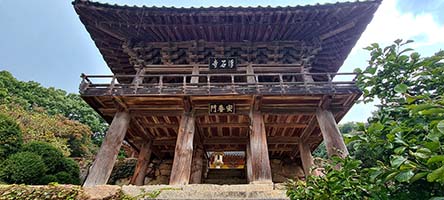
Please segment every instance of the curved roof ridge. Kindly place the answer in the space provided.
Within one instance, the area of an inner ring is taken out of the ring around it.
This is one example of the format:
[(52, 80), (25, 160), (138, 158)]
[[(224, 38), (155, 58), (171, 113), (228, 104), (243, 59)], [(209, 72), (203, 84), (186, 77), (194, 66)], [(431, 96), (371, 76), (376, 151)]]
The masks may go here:
[(380, 4), (383, 0), (367, 0), (361, 1), (363, 0), (349, 1), (339, 2), (339, 1), (332, 3), (328, 2), (326, 3), (322, 3), (299, 5), (283, 5), (273, 6), (269, 5), (247, 6), (212, 6), (204, 7), (206, 6), (195, 7), (193, 6), (189, 7), (161, 6), (151, 5), (153, 6), (141, 5), (143, 6), (137, 5), (119, 4), (115, 4), (103, 2), (86, 0), (75, 0), (71, 3), (74, 5), (86, 4), (91, 5), (103, 7), (130, 8), (128, 9), (157, 9), (162, 10), (160, 9), (173, 10), (195, 10), (197, 9), (201, 11), (203, 10), (205, 11), (231, 9), (253, 9), (257, 10), (266, 9), (299, 9), (304, 8), (323, 7), (327, 7), (353, 4), (360, 3), (364, 4), (371, 3), (375, 3)]

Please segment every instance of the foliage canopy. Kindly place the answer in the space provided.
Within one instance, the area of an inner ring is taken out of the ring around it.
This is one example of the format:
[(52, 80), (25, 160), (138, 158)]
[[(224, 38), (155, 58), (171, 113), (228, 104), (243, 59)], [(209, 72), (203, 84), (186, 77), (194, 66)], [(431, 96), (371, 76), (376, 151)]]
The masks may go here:
[[(413, 41), (396, 40), (392, 45), (383, 48), (376, 43), (366, 48), (370, 53), (369, 65), (364, 71), (357, 69), (356, 71), (361, 73), (358, 77), (358, 85), (364, 93), (362, 100), (364, 102), (380, 101), (379, 108), (368, 121), (368, 124), (358, 123), (357, 131), (347, 135), (347, 141), (351, 157), (335, 163), (344, 166), (339, 170), (329, 171), (329, 165), (325, 166), (327, 170), (324, 177), (309, 177), (306, 184), (312, 189), (304, 191), (290, 187), (288, 194), (294, 199), (313, 199), (313, 195), (338, 194), (337, 199), (346, 199), (356, 194), (368, 199), (429, 199), (435, 197), (444, 197), (444, 69), (444, 51), (440, 51), (429, 57), (422, 57), (407, 45)], [(334, 183), (339, 182), (348, 183), (351, 177), (356, 177), (355, 184), (363, 187), (335, 187)], [(358, 176), (353, 175), (338, 177), (338, 175), (355, 170)], [(354, 159), (359, 164), (352, 168), (349, 167), (350, 159)], [(324, 189), (334, 187), (333, 191)]]

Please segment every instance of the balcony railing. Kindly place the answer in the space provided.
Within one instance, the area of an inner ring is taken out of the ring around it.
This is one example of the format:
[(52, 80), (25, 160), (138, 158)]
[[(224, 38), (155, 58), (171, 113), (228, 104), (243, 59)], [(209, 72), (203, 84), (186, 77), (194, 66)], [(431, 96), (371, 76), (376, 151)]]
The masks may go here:
[[(219, 74), (161, 74), (139, 75), (88, 75), (82, 74), (82, 81), (80, 87), (80, 93), (87, 96), (114, 95), (135, 95), (139, 96), (148, 95), (214, 95), (237, 94), (268, 94), (272, 95), (299, 94), (324, 94), (347, 93), (356, 93), (360, 92), (355, 83), (357, 73), (272, 73), (246, 74), (223, 73)], [(316, 77), (326, 81), (314, 81), (305, 77)]]

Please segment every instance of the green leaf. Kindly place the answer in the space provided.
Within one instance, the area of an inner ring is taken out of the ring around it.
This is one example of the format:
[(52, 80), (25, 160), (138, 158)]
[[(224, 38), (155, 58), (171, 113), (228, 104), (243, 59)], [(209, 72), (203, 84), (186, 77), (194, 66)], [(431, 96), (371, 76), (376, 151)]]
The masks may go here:
[(367, 72), (373, 75), (376, 73), (377, 68), (375, 67), (370, 67), (366, 69), (366, 73)]
[(408, 182), (414, 175), (413, 171), (411, 170), (406, 170), (408, 171), (403, 171), (399, 173), (399, 174), (395, 176), (395, 179), (399, 181), (400, 182)]
[(444, 161), (444, 155), (435, 155), (428, 159), (427, 164), (427, 165), (438, 162), (443, 161)]
[(391, 180), (392, 178), (396, 176), (399, 172), (397, 171), (395, 171), (391, 173), (386, 176), (385, 181)]
[(444, 200), (444, 197), (433, 197), (428, 200)]
[(435, 105), (427, 104), (421, 104), (419, 105), (415, 105), (410, 107), (412, 112), (415, 113), (416, 113), (423, 110), (432, 108), (436, 107)]
[(408, 159), (402, 156), (394, 155), (393, 155), (390, 161), (392, 167), (393, 167), (397, 168), (407, 160)]
[[(444, 166), (441, 166), (441, 167), (433, 171), (427, 175), (427, 181), (432, 182), (436, 182), (434, 181), (440, 182), (444, 182), (443, 180), (444, 176)], [(439, 180), (440, 179), (442, 180)]]
[(378, 176), (382, 174), (383, 171), (381, 170), (375, 170), (377, 171), (373, 171), (370, 176), (370, 179), (371, 181), (375, 181)]
[(401, 154), (405, 151), (406, 147), (402, 146), (403, 147), (399, 147), (394, 150), (395, 153), (399, 155), (400, 154)]
[(423, 148), (420, 148), (416, 151), (418, 152), (429, 155), (432, 153), (430, 149), (422, 147)]
[[(423, 143), (425, 144), (423, 145), (432, 151), (437, 151), (439, 148), (440, 146), (439, 139), (438, 137), (438, 141), (435, 141)], [(430, 137), (428, 134), (427, 137)]]
[(437, 125), (437, 129), (442, 133), (444, 133), (444, 120), (441, 120)]
[(444, 109), (442, 108), (433, 108), (431, 109), (423, 110), (418, 113), (422, 115), (426, 115), (439, 114), (444, 113)]
[(418, 99), (410, 95), (407, 94), (405, 95), (407, 103), (410, 104), (414, 102), (414, 101)]
[(407, 91), (408, 87), (406, 84), (401, 84), (403, 83), (396, 85), (394, 89), (395, 92), (400, 93), (405, 93)]
[(354, 73), (362, 73), (362, 70), (359, 68), (355, 68), (354, 71)]
[(410, 182), (414, 182), (424, 177), (429, 173), (427, 172), (422, 172), (415, 174), (410, 180)]

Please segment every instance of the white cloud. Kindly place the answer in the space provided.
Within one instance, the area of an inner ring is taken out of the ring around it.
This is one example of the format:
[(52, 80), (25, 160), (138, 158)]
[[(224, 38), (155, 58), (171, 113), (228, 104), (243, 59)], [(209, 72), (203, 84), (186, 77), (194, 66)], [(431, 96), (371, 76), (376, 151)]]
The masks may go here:
[(396, 7), (398, 0), (384, 0), (377, 11), (371, 23), (370, 23), (355, 47), (353, 53), (375, 42), (385, 45), (390, 44), (398, 38), (407, 40), (408, 39), (413, 39), (416, 37), (424, 37), (424, 40), (415, 42), (413, 46), (415, 48), (427, 46), (438, 43), (444, 43), (444, 27), (435, 21), (431, 13), (425, 13), (417, 15), (410, 13), (401, 13)]
[[(362, 49), (372, 43), (378, 43), (382, 46), (390, 45), (395, 39), (408, 39), (421, 38), (421, 41), (415, 41), (410, 47), (414, 48), (420, 52), (426, 51), (435, 52), (440, 49), (432, 49), (435, 48), (444, 47), (444, 26), (435, 21), (431, 13), (423, 13), (418, 15), (414, 15), (411, 13), (403, 13), (398, 10), (396, 6), (398, 0), (384, 0), (377, 11), (374, 17), (348, 57), (340, 71), (345, 72), (349, 72), (358, 67), (363, 68), (367, 67), (367, 60), (369, 57), (369, 53), (365, 50)], [(376, 110), (375, 103), (371, 103), (365, 104), (361, 103), (355, 105), (340, 122), (355, 121), (366, 121), (367, 118), (370, 117), (372, 112)]]

